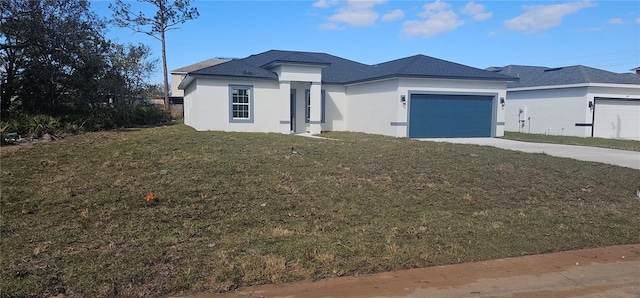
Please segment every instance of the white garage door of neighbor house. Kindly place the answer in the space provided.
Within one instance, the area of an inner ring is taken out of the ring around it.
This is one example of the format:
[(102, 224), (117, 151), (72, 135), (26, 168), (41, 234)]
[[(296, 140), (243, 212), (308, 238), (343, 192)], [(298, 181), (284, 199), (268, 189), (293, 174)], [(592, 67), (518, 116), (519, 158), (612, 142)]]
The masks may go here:
[(640, 99), (631, 100), (619, 99), (615, 99), (595, 98), (595, 106), (593, 126), (593, 137), (614, 138), (640, 140)]

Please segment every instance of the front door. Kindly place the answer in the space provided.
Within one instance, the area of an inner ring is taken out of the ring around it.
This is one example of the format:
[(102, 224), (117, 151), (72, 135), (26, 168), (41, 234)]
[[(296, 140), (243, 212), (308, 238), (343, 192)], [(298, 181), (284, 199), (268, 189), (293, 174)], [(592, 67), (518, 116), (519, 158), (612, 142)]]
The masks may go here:
[(290, 93), (290, 129), (292, 133), (295, 133), (296, 131), (296, 90), (291, 88)]

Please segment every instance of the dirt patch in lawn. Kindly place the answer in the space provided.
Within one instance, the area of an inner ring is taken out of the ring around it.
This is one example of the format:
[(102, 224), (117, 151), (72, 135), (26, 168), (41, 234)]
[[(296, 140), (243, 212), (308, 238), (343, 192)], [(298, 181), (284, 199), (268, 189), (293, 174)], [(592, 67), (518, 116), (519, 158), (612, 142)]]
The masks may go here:
[(637, 268), (640, 264), (640, 244), (635, 244), (555, 253), (436, 267), (413, 269), (362, 276), (334, 278), (313, 282), (303, 282), (274, 285), (266, 285), (243, 288), (227, 294), (201, 293), (193, 297), (198, 298), (231, 297), (308, 297), (464, 297), (472, 296), (485, 297), (561, 297), (595, 295), (608, 296), (615, 293), (617, 297), (634, 296), (625, 294), (625, 290), (640, 294)]

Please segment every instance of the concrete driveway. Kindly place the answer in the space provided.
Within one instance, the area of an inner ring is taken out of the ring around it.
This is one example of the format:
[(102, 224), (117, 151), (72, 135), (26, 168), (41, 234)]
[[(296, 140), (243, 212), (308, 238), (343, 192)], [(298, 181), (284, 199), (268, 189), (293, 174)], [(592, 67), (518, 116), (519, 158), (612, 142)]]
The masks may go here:
[(597, 162), (626, 167), (636, 169), (640, 169), (640, 152), (621, 150), (592, 147), (569, 145), (538, 143), (516, 141), (497, 138), (436, 138), (432, 139), (419, 139), (425, 141), (444, 142), (460, 144), (470, 144), (488, 146), (517, 151), (532, 153), (543, 153), (554, 156), (575, 159), (585, 161)]

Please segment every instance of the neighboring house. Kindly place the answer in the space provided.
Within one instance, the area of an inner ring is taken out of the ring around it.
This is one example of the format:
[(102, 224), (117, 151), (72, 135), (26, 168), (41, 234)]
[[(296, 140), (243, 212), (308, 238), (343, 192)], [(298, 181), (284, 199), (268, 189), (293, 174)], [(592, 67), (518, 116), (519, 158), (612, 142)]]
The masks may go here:
[(507, 81), (518, 80), (512, 77), (422, 55), (417, 55), (375, 65), (368, 65), (323, 53), (272, 50), (240, 59), (236, 59), (188, 73), (178, 88), (184, 90), (185, 123), (199, 130), (296, 133), (308, 132), (315, 134), (325, 131), (352, 131), (412, 138), (435, 137), (491, 137), (504, 135), (504, 101)]
[(508, 83), (506, 113), (505, 119), (507, 131), (516, 131), (528, 133), (588, 137), (616, 138), (640, 140), (640, 75), (632, 73), (615, 73), (580, 65), (554, 68), (531, 66), (510, 65), (503, 67), (493, 67), (486, 70), (517, 77), (521, 80)]
[(176, 69), (171, 71), (171, 87), (169, 100), (170, 110), (172, 117), (177, 118), (183, 118), (184, 114), (183, 101), (184, 91), (178, 88), (179, 84), (183, 80), (187, 73), (211, 66), (219, 64), (227, 61), (231, 59), (216, 58), (206, 60), (190, 65)]
[(184, 91), (177, 87), (184, 78), (187, 73), (207, 67), (216, 65), (227, 61), (231, 59), (213, 58), (183, 67), (170, 71), (171, 77), (171, 88), (170, 93), (172, 97), (184, 97)]

